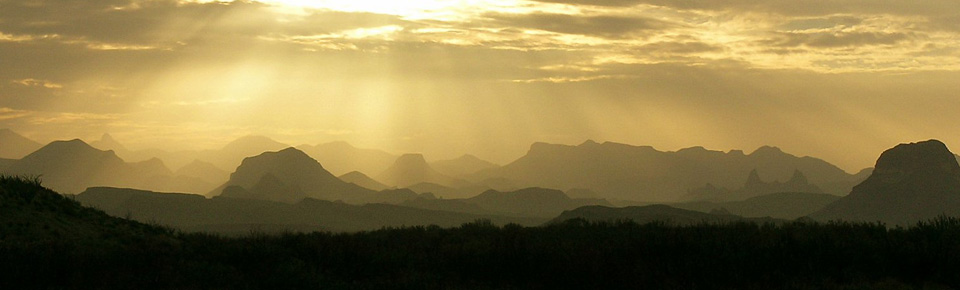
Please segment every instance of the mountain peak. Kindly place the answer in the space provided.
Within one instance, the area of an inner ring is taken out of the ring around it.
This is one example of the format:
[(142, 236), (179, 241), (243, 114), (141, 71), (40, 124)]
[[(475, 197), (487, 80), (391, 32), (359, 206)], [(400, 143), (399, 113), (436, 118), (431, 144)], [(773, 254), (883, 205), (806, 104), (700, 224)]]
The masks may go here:
[(949, 150), (944, 143), (937, 140), (928, 140), (923, 142), (899, 144), (899, 145), (882, 153), (875, 166), (874, 174), (885, 175), (892, 175), (913, 174), (919, 172), (948, 172), (951, 174), (956, 174), (960, 173), (960, 167), (957, 162), (955, 157)]
[(440, 173), (427, 162), (422, 154), (414, 153), (410, 154), (405, 154), (401, 156), (387, 169), (384, 172), (377, 176), (377, 180), (389, 186), (406, 187), (425, 182), (438, 184), (446, 186), (452, 186), (459, 182), (453, 178)]
[(787, 182), (789, 184), (808, 184), (809, 182), (805, 175), (798, 169), (796, 170), (795, 170), (792, 176)]
[(248, 135), (239, 138), (225, 145), (222, 150), (227, 151), (263, 150), (275, 150), (289, 147), (288, 145), (280, 143), (268, 137), (259, 135)]
[(784, 153), (779, 147), (771, 146), (766, 146), (766, 145), (760, 147), (750, 154), (751, 155), (755, 155), (780, 154)]
[(760, 178), (757, 170), (755, 169), (754, 169), (750, 171), (748, 178), (746, 182), (746, 186), (748, 187), (751, 185), (764, 184), (764, 183)]
[(599, 143), (591, 139), (587, 139), (582, 143), (578, 146), (592, 146), (599, 145)]
[(102, 150), (111, 150), (119, 152), (122, 151), (127, 151), (126, 147), (113, 138), (109, 133), (104, 133), (99, 140), (90, 143), (91, 146)]

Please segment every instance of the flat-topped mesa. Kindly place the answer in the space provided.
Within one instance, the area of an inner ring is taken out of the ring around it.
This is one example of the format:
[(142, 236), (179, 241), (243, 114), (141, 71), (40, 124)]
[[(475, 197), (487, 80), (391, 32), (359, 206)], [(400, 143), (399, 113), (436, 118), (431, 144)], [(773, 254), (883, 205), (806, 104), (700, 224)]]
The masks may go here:
[(960, 165), (958, 165), (956, 158), (949, 150), (944, 143), (937, 140), (931, 140), (915, 143), (901, 144), (884, 152), (879, 158), (875, 166), (872, 178), (876, 177), (889, 182), (893, 182), (899, 179), (910, 176), (927, 175), (931, 174), (960, 176)]
[(882, 153), (871, 175), (862, 183), (854, 187), (850, 194), (811, 216), (822, 220), (841, 219), (855, 221), (880, 221), (893, 224), (908, 225), (924, 220), (931, 219), (941, 215), (960, 216), (960, 168), (955, 157), (942, 142), (935, 140), (913, 143), (901, 144)]

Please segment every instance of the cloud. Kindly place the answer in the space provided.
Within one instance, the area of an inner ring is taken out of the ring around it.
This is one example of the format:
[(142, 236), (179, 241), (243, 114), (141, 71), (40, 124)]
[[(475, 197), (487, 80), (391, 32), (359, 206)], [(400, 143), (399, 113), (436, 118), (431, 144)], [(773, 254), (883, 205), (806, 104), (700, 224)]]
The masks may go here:
[(0, 121), (3, 121), (17, 119), (29, 116), (31, 113), (30, 111), (18, 110), (6, 107), (0, 107)]
[(631, 17), (607, 15), (599, 15), (593, 16), (560, 14), (534, 13), (532, 14), (489, 14), (484, 17), (494, 20), (494, 24), (521, 29), (534, 29), (569, 34), (575, 34), (600, 37), (605, 38), (618, 39), (655, 34), (660, 31), (680, 26), (680, 25), (656, 19), (644, 17)]
[(914, 35), (902, 32), (893, 32), (889, 33), (879, 32), (828, 32), (798, 33), (788, 32), (786, 33), (781, 33), (776, 40), (770, 40), (773, 45), (784, 47), (791, 47), (804, 46), (818, 48), (826, 48), (849, 47), (879, 45), (893, 45), (913, 39)]
[(63, 85), (47, 80), (41, 80), (30, 78), (26, 78), (28, 79), (12, 80), (11, 83), (23, 86), (30, 87), (41, 87), (51, 89), (62, 89)]

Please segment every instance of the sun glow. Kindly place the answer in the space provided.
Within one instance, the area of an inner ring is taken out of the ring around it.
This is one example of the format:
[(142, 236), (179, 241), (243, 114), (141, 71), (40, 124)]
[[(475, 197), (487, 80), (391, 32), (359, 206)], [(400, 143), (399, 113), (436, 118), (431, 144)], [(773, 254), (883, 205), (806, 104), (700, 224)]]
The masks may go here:
[(396, 1), (373, 0), (262, 0), (259, 2), (294, 8), (321, 9), (348, 12), (365, 12), (400, 16), (409, 19), (455, 20), (472, 11), (487, 10), (497, 7), (515, 7), (518, 1), (512, 0), (418, 0)]

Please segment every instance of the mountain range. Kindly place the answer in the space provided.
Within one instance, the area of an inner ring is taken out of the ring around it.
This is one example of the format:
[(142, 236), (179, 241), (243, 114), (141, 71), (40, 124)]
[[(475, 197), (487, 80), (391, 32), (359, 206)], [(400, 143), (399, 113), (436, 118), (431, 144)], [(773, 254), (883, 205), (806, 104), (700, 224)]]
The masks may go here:
[(755, 169), (764, 180), (789, 180), (798, 169), (815, 185), (825, 192), (842, 195), (860, 181), (857, 175), (852, 175), (825, 161), (811, 157), (799, 157), (786, 153), (775, 147), (762, 147), (749, 154), (736, 150), (725, 152), (707, 150), (700, 146), (672, 152), (659, 151), (649, 146), (635, 146), (610, 142), (602, 143), (588, 141), (576, 146), (536, 143), (532, 145), (526, 155), (511, 163), (498, 168), (483, 170), (471, 176), (471, 180), (481, 180), (491, 178), (502, 178), (514, 180), (522, 187), (536, 186), (566, 190), (575, 188), (592, 190), (602, 198), (618, 200), (651, 201), (667, 202), (681, 200), (690, 190), (710, 184), (726, 188), (737, 188)]
[(116, 216), (128, 216), (134, 220), (157, 223), (183, 230), (235, 234), (247, 234), (251, 231), (266, 232), (317, 231), (351, 232), (393, 227), (424, 225), (455, 226), (480, 219), (486, 219), (499, 224), (514, 223), (531, 226), (542, 223), (545, 219), (462, 213), (422, 209), (386, 204), (373, 204), (357, 205), (306, 198), (293, 203), (219, 196), (211, 199), (198, 195), (153, 192), (130, 189), (97, 187), (88, 189), (75, 197), (84, 205), (97, 208)]
[(201, 180), (193, 178), (176, 176), (158, 159), (152, 159), (139, 162), (127, 163), (111, 151), (103, 151), (92, 147), (81, 140), (76, 139), (68, 141), (55, 141), (20, 159), (12, 162), (1, 172), (6, 175), (39, 176), (47, 187), (63, 193), (78, 193), (91, 186), (113, 186), (134, 187), (165, 191), (190, 191), (210, 186)]

